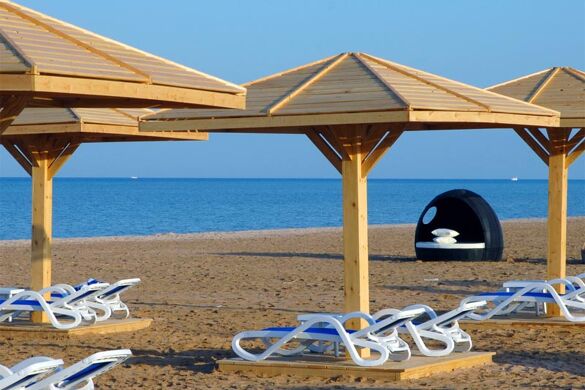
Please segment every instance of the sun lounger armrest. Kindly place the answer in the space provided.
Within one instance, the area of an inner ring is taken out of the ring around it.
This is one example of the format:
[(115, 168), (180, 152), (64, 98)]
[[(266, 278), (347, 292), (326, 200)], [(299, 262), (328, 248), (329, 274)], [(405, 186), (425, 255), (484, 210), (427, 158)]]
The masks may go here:
[(573, 285), (578, 287), (579, 288), (585, 288), (585, 281), (582, 279), (585, 278), (585, 274), (581, 275), (575, 276), (568, 276), (566, 279), (572, 283)]
[(52, 294), (69, 295), (76, 292), (74, 288), (68, 285), (64, 284), (57, 284), (59, 285), (55, 285), (48, 287), (47, 287), (39, 291), (39, 294), (43, 295), (48, 294)]

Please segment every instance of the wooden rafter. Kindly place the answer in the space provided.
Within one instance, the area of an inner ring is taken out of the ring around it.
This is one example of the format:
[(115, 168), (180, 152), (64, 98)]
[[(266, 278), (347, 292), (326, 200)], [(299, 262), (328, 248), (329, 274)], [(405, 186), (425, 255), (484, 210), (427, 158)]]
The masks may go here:
[(566, 67), (563, 69), (567, 72), (580, 79), (580, 80), (585, 82), (585, 73), (583, 72), (570, 67)]
[(68, 143), (63, 149), (60, 154), (53, 159), (49, 166), (49, 177), (54, 177), (62, 167), (69, 159), (77, 149), (79, 146), (79, 144)]
[(330, 63), (325, 66), (295, 89), (292, 92), (278, 100), (267, 109), (267, 113), (269, 116), (274, 114), (276, 111), (289, 102), (296, 96), (304, 90), (324, 76), (333, 68), (346, 58), (348, 55), (347, 53), (343, 53)]
[(525, 128), (514, 128), (514, 130), (525, 142), (541, 159), (545, 164), (549, 165), (549, 153), (545, 150), (540, 145)]
[(4, 140), (2, 144), (6, 149), (28, 174), (32, 176), (32, 163), (24, 153), (14, 144), (8, 141)]
[(537, 128), (527, 128), (526, 130), (539, 142), (545, 151), (550, 154), (551, 152), (551, 144), (549, 139)]
[(584, 139), (585, 139), (585, 128), (580, 128), (573, 136), (568, 142), (567, 145), (567, 151), (569, 152), (579, 143)]
[(583, 139), (571, 152), (568, 156), (566, 162), (567, 166), (569, 166), (577, 160), (585, 151), (585, 139)]
[(533, 103), (537, 98), (545, 89), (550, 83), (560, 70), (559, 66), (552, 69), (552, 70), (545, 78), (541, 83), (529, 96), (526, 100), (529, 103)]
[(15, 95), (5, 101), (2, 109), (0, 112), (0, 135), (4, 133), (4, 132), (12, 123), (24, 109), (30, 101), (30, 97), (25, 95)]
[(328, 143), (321, 133), (315, 130), (311, 130), (306, 133), (307, 136), (312, 142), (321, 152), (329, 161), (339, 173), (342, 173), (342, 160), (338, 152), (334, 149), (332, 145)]
[(396, 127), (391, 130), (385, 134), (384, 138), (380, 139), (380, 141), (376, 144), (374, 149), (369, 152), (362, 163), (362, 173), (365, 178), (373, 168), (394, 144), (403, 133), (406, 129), (403, 127)]
[(336, 150), (343, 160), (350, 160), (353, 159), (344, 146), (342, 142), (339, 138), (331, 128), (330, 126), (325, 126), (320, 128), (323, 138)]
[(567, 149), (568, 139), (572, 129), (568, 128), (558, 128), (554, 129), (551, 128), (547, 129), (548, 138), (550, 141), (550, 155), (561, 154), (567, 154), (569, 150)]
[(359, 62), (363, 65), (381, 82), (402, 102), (407, 110), (411, 110), (412, 108), (410, 102), (390, 83), (386, 81), (386, 80), (379, 72), (363, 59), (361, 53), (357, 53), (355, 57), (359, 60)]
[(381, 60), (377, 58), (364, 53), (360, 53), (364, 56), (386, 67), (404, 75), (408, 77), (413, 78), (420, 82), (430, 85), (436, 88), (458, 97), (469, 102), (484, 108), (487, 112), (491, 112), (490, 106), (484, 103), (480, 102), (475, 99), (469, 97), (445, 87), (437, 83), (431, 81), (419, 76), (412, 72), (407, 71), (386, 61)]

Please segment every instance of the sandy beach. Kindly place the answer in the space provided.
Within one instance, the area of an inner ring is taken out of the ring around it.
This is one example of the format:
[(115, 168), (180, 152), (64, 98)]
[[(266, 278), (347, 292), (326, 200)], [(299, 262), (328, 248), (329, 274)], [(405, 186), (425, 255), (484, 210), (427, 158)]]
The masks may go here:
[[(477, 351), (497, 351), (493, 365), (397, 383), (342, 377), (329, 380), (288, 376), (265, 378), (236, 374), (223, 374), (215, 370), (215, 361), (233, 355), (230, 346), (232, 336), (242, 330), (293, 323), (297, 312), (340, 311), (342, 307), (342, 251), (341, 228), (318, 229), (83, 239), (55, 239), (53, 253), (53, 279), (55, 283), (76, 283), (88, 277), (111, 281), (128, 277), (140, 277), (144, 282), (125, 296), (134, 316), (155, 318), (153, 325), (145, 331), (107, 336), (94, 336), (67, 340), (45, 339), (0, 338), (0, 364), (11, 365), (28, 356), (41, 355), (62, 358), (69, 364), (101, 349), (131, 348), (135, 356), (127, 363), (97, 379), (97, 388), (133, 389), (184, 388), (194, 389), (355, 388), (585, 388), (585, 332), (576, 330), (532, 330), (472, 331)], [(370, 227), (370, 286), (372, 311), (423, 302), (441, 310), (455, 307), (461, 298), (471, 293), (497, 288), (508, 279), (543, 277), (546, 269), (546, 225), (542, 219), (503, 222), (506, 246), (503, 262), (420, 262), (415, 259), (412, 241), (414, 225)], [(0, 285), (27, 285), (30, 250), (28, 241), (0, 241)], [(568, 274), (585, 272), (580, 250), (585, 240), (585, 218), (568, 218)], [(438, 282), (424, 281), (438, 277)]]

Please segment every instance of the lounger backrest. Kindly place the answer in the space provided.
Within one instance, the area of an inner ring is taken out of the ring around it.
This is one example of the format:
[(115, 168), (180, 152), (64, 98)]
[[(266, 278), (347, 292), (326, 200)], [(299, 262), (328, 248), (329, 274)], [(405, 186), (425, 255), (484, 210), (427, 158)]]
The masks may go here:
[(103, 300), (120, 294), (132, 287), (140, 283), (140, 279), (129, 279), (125, 280), (122, 280), (115, 283), (104, 289), (102, 293), (96, 297)]
[(119, 350), (115, 351), (99, 352), (55, 374), (32, 386), (29, 390), (39, 390), (47, 388), (51, 385), (58, 389), (65, 388), (72, 388), (89, 380), (109, 370), (124, 361), (131, 356), (131, 350)]
[[(34, 358), (32, 359), (28, 359), (20, 364), (18, 364), (12, 368), (13, 374), (2, 379), (0, 379), (0, 389), (4, 390), (23, 389), (39, 381), (63, 365), (63, 360), (57, 360), (46, 358)], [(25, 364), (34, 359), (48, 359), (44, 361), (27, 365)]]
[(382, 335), (399, 327), (419, 316), (425, 313), (424, 309), (412, 309), (410, 310), (401, 311), (396, 314), (392, 315), (382, 319), (378, 319), (376, 323), (365, 329), (370, 329), (369, 333), (373, 335)]

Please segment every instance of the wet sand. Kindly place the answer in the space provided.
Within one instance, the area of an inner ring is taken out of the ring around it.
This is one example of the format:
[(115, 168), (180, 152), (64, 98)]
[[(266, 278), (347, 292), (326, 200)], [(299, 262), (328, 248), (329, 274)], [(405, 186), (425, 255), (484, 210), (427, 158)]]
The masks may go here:
[[(96, 388), (135, 389), (190, 389), (361, 388), (585, 388), (585, 331), (559, 329), (539, 330), (487, 330), (471, 332), (478, 351), (498, 351), (493, 365), (398, 383), (343, 377), (327, 379), (282, 376), (267, 378), (238, 374), (223, 374), (215, 370), (215, 361), (232, 356), (230, 338), (239, 331), (293, 323), (297, 313), (316, 311), (342, 311), (342, 245), (340, 229), (299, 229), (279, 231), (199, 234), (138, 237), (54, 240), (53, 278), (55, 283), (76, 283), (90, 276), (108, 281), (139, 276), (144, 282), (125, 296), (134, 316), (155, 318), (150, 329), (134, 333), (76, 338), (70, 340), (7, 338), (0, 336), (0, 364), (11, 365), (29, 356), (40, 355), (62, 358), (69, 364), (97, 351), (119, 348), (131, 348), (135, 355), (128, 363), (98, 378)], [(502, 262), (421, 262), (414, 259), (413, 241), (414, 225), (374, 227), (370, 228), (370, 286), (372, 310), (424, 303), (443, 310), (455, 307), (461, 298), (472, 293), (496, 288), (508, 279), (544, 277), (546, 270), (546, 226), (542, 219), (504, 222), (506, 249)], [(0, 285), (25, 285), (29, 282), (29, 241), (0, 242)], [(568, 233), (568, 274), (584, 273), (580, 250), (585, 240), (585, 218), (570, 218)], [(438, 278), (438, 283), (424, 280)]]

